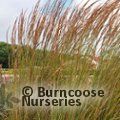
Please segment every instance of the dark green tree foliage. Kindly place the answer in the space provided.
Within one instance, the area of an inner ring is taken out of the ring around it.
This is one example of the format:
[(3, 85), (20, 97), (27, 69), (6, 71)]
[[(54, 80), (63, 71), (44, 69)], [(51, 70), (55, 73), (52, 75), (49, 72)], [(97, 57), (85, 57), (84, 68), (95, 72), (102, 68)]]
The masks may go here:
[(11, 45), (3, 42), (0, 42), (0, 64), (2, 64), (3, 68), (8, 68), (9, 66), (9, 58), (11, 51)]

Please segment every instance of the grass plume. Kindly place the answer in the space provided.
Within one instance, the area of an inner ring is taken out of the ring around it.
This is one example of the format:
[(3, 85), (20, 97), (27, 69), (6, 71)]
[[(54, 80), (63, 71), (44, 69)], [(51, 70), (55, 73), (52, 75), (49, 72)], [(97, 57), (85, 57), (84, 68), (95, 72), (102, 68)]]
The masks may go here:
[[(73, 6), (72, 2), (68, 7), (66, 1), (67, 0), (54, 0), (50, 1), (48, 0), (44, 6), (45, 7), (39, 7), (41, 3), (39, 0), (36, 5), (28, 16), (27, 12), (22, 11), (20, 15), (15, 21), (13, 27), (11, 35), (11, 42), (13, 45), (13, 54), (14, 58), (12, 63), (13, 63), (15, 74), (19, 74), (20, 78), (15, 84), (25, 83), (32, 82), (33, 84), (37, 81), (39, 83), (46, 83), (55, 86), (60, 86), (64, 85), (72, 87), (73, 86), (78, 87), (83, 86), (87, 87), (90, 86), (94, 88), (103, 88), (108, 92), (106, 97), (101, 101), (90, 104), (92, 100), (85, 105), (78, 109), (66, 111), (59, 110), (59, 112), (52, 110), (53, 109), (43, 111), (39, 110), (35, 113), (36, 112), (31, 113), (24, 111), (20, 112), (19, 109), (12, 113), (12, 117), (8, 120), (13, 120), (13, 118), (16, 120), (29, 120), (33, 118), (37, 120), (40, 119), (49, 120), (58, 120), (56, 119), (65, 120), (120, 120), (120, 112), (119, 108), (120, 102), (120, 40), (119, 36), (120, 30), (120, 2), (117, 0), (109, 0), (103, 4), (97, 5), (97, 2), (89, 4), (87, 2), (83, 5)], [(18, 89), (18, 85), (14, 87)], [(49, 118), (46, 118), (48, 114)]]

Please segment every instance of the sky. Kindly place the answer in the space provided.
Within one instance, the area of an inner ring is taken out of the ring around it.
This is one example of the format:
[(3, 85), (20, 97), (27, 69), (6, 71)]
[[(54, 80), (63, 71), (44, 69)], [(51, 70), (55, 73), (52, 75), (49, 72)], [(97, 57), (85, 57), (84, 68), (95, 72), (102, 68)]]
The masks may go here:
[[(6, 31), (7, 31), (9, 27), (11, 27), (15, 19), (20, 13), (22, 10), (22, 9), (25, 10), (30, 11), (36, 3), (38, 1), (36, 0), (1, 0), (0, 3), (0, 41), (6, 41)], [(43, 2), (42, 3), (43, 5)]]
[[(15, 19), (20, 13), (23, 10), (21, 9), (25, 10), (30, 11), (34, 6), (38, 0), (1, 0), (0, 3), (0, 41), (6, 41), (6, 33), (9, 27), (11, 27)], [(82, 0), (74, 0), (74, 4), (77, 4), (81, 2)], [(46, 0), (42, 0), (41, 4), (39, 5), (43, 6)], [(103, 2), (106, 0), (101, 0), (99, 1)], [(68, 0), (67, 3), (68, 3), (72, 0)], [(96, 1), (94, 0), (93, 0), (91, 1)], [(85, 1), (87, 0), (84, 0)]]

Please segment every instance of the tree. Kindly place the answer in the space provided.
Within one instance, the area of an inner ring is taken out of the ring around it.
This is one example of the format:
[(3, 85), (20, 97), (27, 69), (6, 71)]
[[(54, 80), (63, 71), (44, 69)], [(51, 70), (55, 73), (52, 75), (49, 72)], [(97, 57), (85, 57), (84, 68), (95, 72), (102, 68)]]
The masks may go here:
[(8, 68), (9, 66), (9, 57), (11, 50), (11, 45), (4, 42), (0, 42), (0, 64), (2, 64), (3, 68)]

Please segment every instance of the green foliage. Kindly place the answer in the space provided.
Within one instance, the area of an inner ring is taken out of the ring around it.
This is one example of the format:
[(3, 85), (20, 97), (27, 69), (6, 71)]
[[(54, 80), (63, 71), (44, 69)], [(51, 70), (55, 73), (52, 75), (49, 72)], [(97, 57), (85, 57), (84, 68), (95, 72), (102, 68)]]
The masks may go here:
[(0, 42), (0, 64), (2, 64), (3, 68), (8, 68), (9, 66), (9, 57), (11, 53), (11, 45), (8, 44), (3, 42)]

